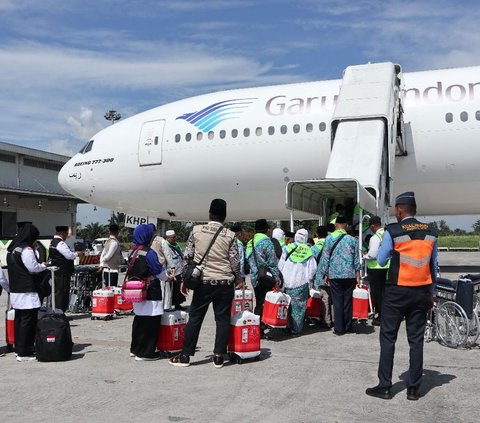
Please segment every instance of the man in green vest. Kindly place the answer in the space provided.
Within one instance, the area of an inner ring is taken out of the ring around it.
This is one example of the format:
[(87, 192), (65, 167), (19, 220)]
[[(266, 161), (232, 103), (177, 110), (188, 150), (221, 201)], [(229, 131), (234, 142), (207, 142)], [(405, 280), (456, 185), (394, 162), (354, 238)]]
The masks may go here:
[(382, 266), (376, 260), (379, 248), (384, 235), (384, 229), (382, 225), (380, 217), (376, 216), (370, 217), (369, 224), (370, 228), (373, 233), (369, 241), (369, 251), (363, 256), (367, 264), (368, 276), (370, 284), (372, 301), (375, 308), (376, 314), (371, 324), (378, 326), (380, 325), (380, 320), (381, 308), (386, 279), (389, 266), (389, 261), (386, 265)]

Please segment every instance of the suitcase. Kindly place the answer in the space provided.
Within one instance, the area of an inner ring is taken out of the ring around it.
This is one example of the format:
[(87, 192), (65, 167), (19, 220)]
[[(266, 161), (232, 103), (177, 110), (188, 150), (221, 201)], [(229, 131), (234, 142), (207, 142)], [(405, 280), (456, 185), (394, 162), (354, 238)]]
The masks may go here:
[(234, 298), (232, 302), (231, 311), (231, 316), (232, 316), (242, 311), (248, 311), (253, 312), (253, 293), (251, 290), (247, 290), (237, 289), (234, 294)]
[(314, 289), (310, 289), (310, 296), (307, 301), (306, 308), (306, 317), (315, 320), (322, 320), (322, 292)]
[(6, 342), (7, 352), (12, 352), (14, 349), (15, 339), (14, 330), (14, 326), (15, 310), (9, 306), (11, 305), (9, 303), (6, 311), (6, 315), (5, 338)]
[(124, 300), (122, 294), (122, 288), (120, 287), (112, 287), (112, 288), (114, 295), (114, 310), (115, 314), (119, 315), (126, 314), (132, 314), (133, 312), (133, 303), (130, 301)]
[(365, 285), (359, 285), (354, 289), (352, 299), (352, 318), (359, 320), (367, 320), (369, 316), (369, 309), (370, 297), (368, 287)]
[(91, 319), (102, 319), (109, 320), (113, 318), (114, 312), (114, 291), (109, 287), (93, 291), (92, 300), (92, 304)]
[(244, 359), (254, 359), (255, 361), (259, 361), (261, 352), (260, 343), (261, 334), (260, 323), (260, 316), (245, 310), (235, 314), (231, 318), (230, 329), (230, 333), (228, 345), (228, 351), (230, 362), (235, 363), (242, 364)]
[(38, 361), (52, 362), (59, 361), (64, 361), (71, 358), (73, 345), (69, 321), (61, 310), (56, 310), (55, 305), (54, 273), (57, 267), (48, 267), (52, 273), (52, 309), (47, 312), (43, 317), (38, 320), (37, 325), (35, 339), (36, 357)]
[(159, 336), (157, 343), (157, 349), (164, 352), (169, 353), (177, 352), (182, 350), (186, 325), (188, 321), (188, 314), (186, 311), (167, 311), (162, 315), (161, 320)]
[(276, 291), (269, 291), (266, 295), (264, 303), (263, 311), (261, 321), (267, 325), (273, 328), (287, 328), (288, 310), (291, 299), (290, 296), (282, 292)]

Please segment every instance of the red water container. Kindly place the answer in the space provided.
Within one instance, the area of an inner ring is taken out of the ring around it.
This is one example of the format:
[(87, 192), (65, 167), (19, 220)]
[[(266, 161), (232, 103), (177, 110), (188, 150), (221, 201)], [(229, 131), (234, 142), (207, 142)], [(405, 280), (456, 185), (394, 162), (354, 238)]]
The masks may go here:
[(362, 287), (357, 286), (353, 291), (352, 306), (352, 318), (360, 320), (367, 320), (369, 311), (369, 292), (367, 286), (363, 285)]
[(310, 289), (310, 296), (307, 301), (306, 308), (306, 317), (313, 319), (320, 320), (322, 315), (321, 310), (322, 312), (322, 294), (319, 290)]
[(102, 318), (107, 319), (113, 317), (114, 311), (114, 293), (112, 289), (109, 288), (105, 289), (101, 289), (93, 291), (92, 302), (92, 311), (91, 313), (92, 319), (97, 318)]
[(182, 349), (186, 325), (188, 321), (188, 313), (184, 311), (165, 311), (161, 318), (161, 321), (159, 337), (157, 343), (157, 349), (166, 352), (178, 352)]
[(237, 289), (235, 291), (234, 298), (232, 302), (231, 311), (231, 316), (243, 311), (248, 311), (253, 312), (253, 293), (251, 290), (247, 290)]
[(10, 309), (6, 311), (6, 324), (5, 328), (6, 342), (8, 348), (10, 351), (15, 343), (14, 328), (15, 309), (14, 311), (14, 309)]
[(263, 310), (262, 318), (262, 322), (271, 327), (276, 328), (287, 328), (288, 310), (291, 299), (290, 296), (284, 293), (276, 291), (269, 291), (266, 295)]
[(230, 333), (228, 348), (229, 354), (235, 354), (238, 358), (242, 359), (258, 357), (260, 354), (260, 316), (254, 314), (248, 311), (244, 311), (231, 316)]
[(112, 287), (112, 289), (114, 293), (114, 309), (115, 313), (120, 314), (125, 313), (129, 313), (133, 311), (133, 304), (131, 301), (125, 300), (123, 299), (122, 292), (122, 288), (120, 287)]

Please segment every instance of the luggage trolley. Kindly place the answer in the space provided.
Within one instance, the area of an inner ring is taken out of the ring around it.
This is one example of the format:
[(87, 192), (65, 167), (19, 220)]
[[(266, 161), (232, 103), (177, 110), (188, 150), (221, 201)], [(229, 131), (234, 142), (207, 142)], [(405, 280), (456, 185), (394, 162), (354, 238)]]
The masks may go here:
[(464, 277), (469, 275), (461, 275), (459, 279), (453, 281), (443, 278), (438, 278), (435, 292), (437, 299), (436, 303), (428, 315), (425, 333), (425, 342), (437, 340), (441, 343), (451, 348), (470, 347), (474, 345), (480, 334), (480, 325), (477, 311), (474, 306), (475, 300), (478, 305), (478, 298), (480, 291), (480, 279), (474, 280)]
[(71, 280), (70, 300), (69, 305), (69, 311), (73, 313), (85, 313), (91, 311), (91, 300), (93, 292), (97, 287), (99, 283), (99, 275), (96, 267), (94, 268), (87, 266), (77, 266)]

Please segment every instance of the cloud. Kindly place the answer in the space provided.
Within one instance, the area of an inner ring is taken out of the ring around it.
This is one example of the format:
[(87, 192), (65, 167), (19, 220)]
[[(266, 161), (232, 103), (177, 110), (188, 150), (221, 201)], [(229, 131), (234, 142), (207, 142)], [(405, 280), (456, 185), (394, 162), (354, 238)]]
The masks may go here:
[(71, 116), (67, 117), (66, 121), (72, 130), (72, 133), (77, 139), (86, 141), (90, 138), (96, 133), (103, 127), (95, 120), (93, 111), (85, 107), (82, 107), (80, 113), (77, 117)]
[(74, 155), (76, 151), (73, 150), (70, 142), (66, 140), (52, 140), (48, 145), (48, 146), (47, 150), (53, 153), (59, 154), (61, 155), (70, 156), (70, 157)]

